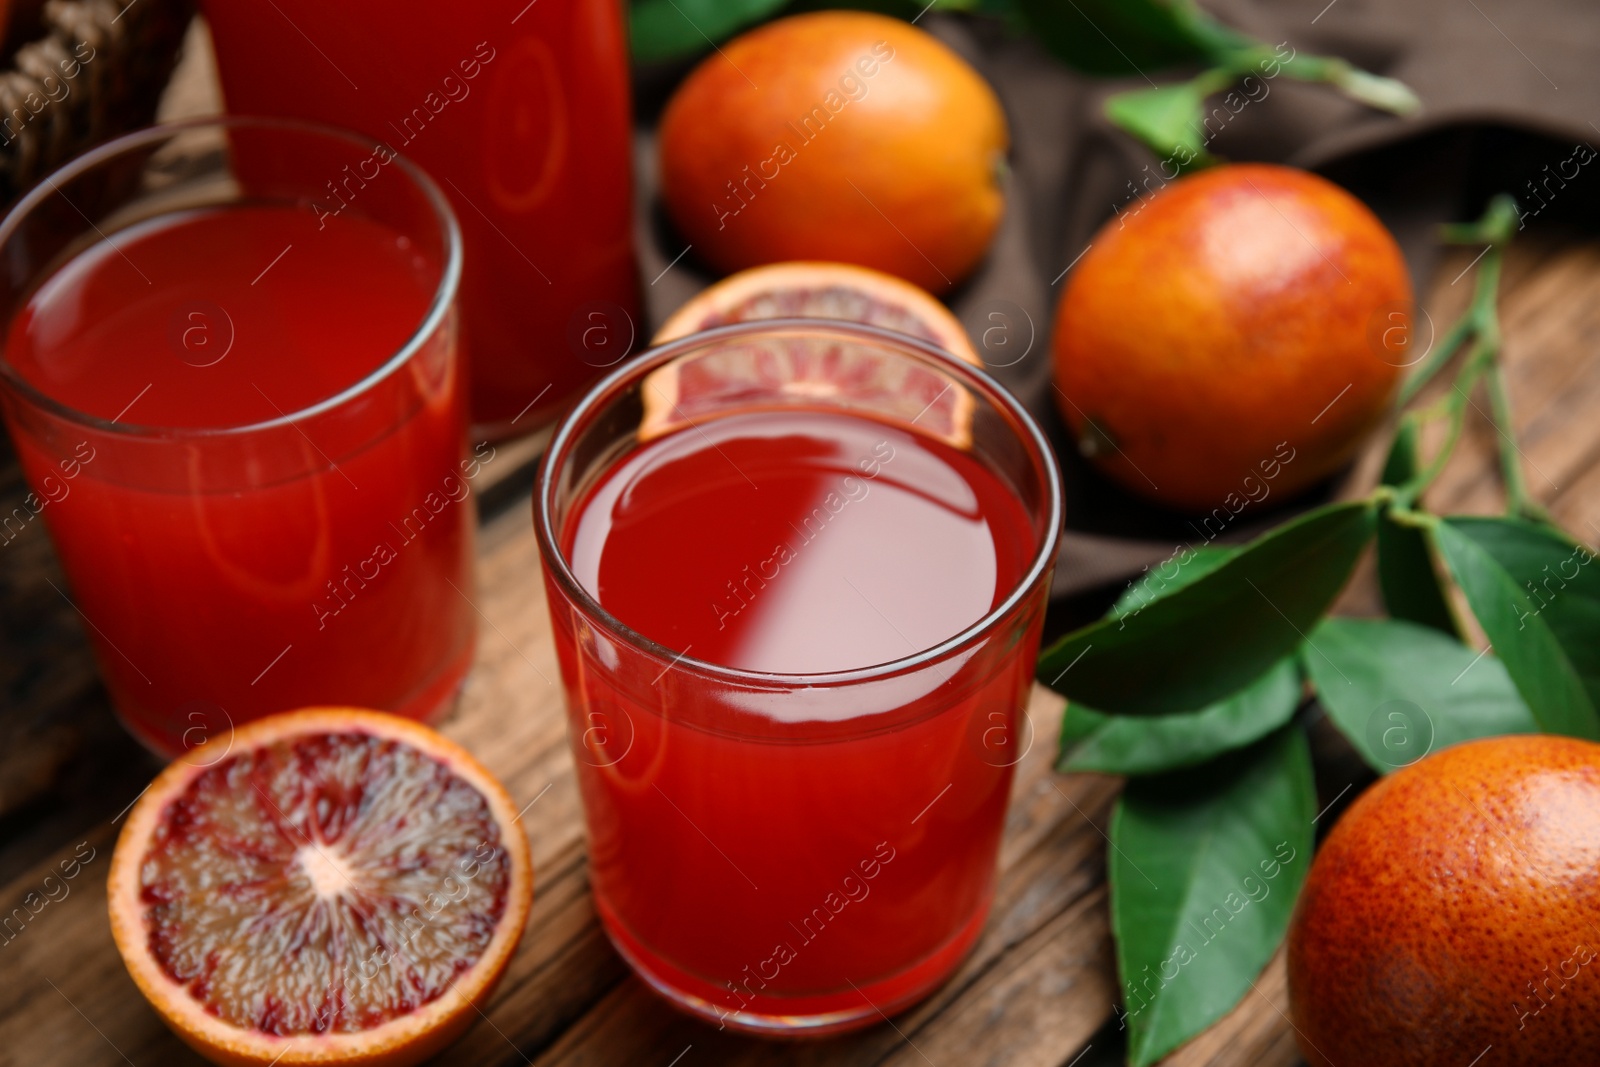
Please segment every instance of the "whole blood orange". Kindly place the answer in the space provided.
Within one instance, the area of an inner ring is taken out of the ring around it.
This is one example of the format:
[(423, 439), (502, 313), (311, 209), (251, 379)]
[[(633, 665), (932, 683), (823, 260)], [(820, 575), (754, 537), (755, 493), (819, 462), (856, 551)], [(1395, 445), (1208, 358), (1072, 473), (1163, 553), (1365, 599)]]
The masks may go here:
[[(477, 1019), (520, 938), (532, 899), (532, 868), (516, 809), (502, 787), (465, 750), (425, 727), (391, 715), (347, 709), (315, 709), (260, 719), (170, 765), (137, 801), (118, 839), (107, 890), (113, 938), (136, 985), (176, 1034), (212, 1062), (243, 1067), (312, 1064), (405, 1067), (438, 1052)], [(221, 746), (223, 755), (194, 762)]]
[(1591, 1067), (1600, 1061), (1600, 744), (1551, 736), (1515, 736), (1466, 743), (1437, 753), (1378, 782), (1350, 807), (1317, 853), (1292, 921), (1287, 950), (1291, 1012), (1302, 1052), (1316, 1066)]
[(1103, 226), (1084, 253), (1060, 299), (1053, 343), (1057, 403), (1085, 455), (1130, 490), (1180, 509), (1240, 511), (1250, 502), (1303, 490), (1352, 459), (1363, 435), (1382, 419), (1409, 345), (1410, 283), (1398, 245), (1377, 218), (1355, 198), (1321, 177), (1277, 165), (1225, 165), (1177, 180)]
[(984, 255), (1003, 210), (1001, 179), (1009, 135), (998, 100), (986, 82), (947, 46), (906, 22), (866, 12), (828, 11), (783, 18), (742, 35), (706, 58), (676, 90), (658, 127), (661, 190), (668, 213), (699, 256), (724, 272), (784, 260), (832, 260), (860, 264), (896, 275), (938, 293), (966, 277)]
[(654, 345), (714, 327), (739, 322), (792, 317), (853, 321), (888, 329), (927, 341), (972, 364), (982, 366), (960, 322), (941, 304), (918, 286), (881, 272), (848, 264), (812, 262), (784, 262), (741, 271), (708, 288), (676, 311), (653, 337)]

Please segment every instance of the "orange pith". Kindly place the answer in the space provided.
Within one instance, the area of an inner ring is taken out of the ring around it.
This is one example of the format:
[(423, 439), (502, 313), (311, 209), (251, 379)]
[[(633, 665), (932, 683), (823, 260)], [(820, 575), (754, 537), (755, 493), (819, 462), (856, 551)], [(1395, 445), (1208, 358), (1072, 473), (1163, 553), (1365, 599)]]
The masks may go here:
[(718, 282), (681, 307), (658, 331), (652, 343), (658, 344), (705, 329), (737, 322), (790, 317), (819, 318), (858, 322), (899, 332), (934, 344), (974, 365), (982, 365), (962, 326), (942, 304), (917, 286), (882, 272), (848, 264), (817, 262), (785, 262), (744, 270)]
[(178, 1035), (212, 1061), (227, 1064), (413, 1064), (436, 1052), (475, 1021), (516, 946), (532, 900), (532, 869), (516, 810), (500, 785), (462, 749), (423, 726), (380, 713), (345, 709), (316, 709), (261, 719), (235, 732), (224, 755), (204, 765), (180, 759), (160, 775), (128, 815), (113, 861), (108, 894), (114, 939), (137, 986)]

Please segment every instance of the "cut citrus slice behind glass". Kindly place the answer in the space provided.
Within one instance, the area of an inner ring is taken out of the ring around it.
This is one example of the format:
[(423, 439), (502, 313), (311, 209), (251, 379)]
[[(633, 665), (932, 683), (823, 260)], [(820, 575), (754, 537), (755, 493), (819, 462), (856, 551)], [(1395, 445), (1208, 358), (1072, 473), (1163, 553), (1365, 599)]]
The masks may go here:
[(944, 305), (923, 289), (900, 278), (868, 268), (842, 263), (799, 261), (765, 265), (738, 272), (707, 288), (674, 313), (653, 338), (653, 346), (717, 326), (777, 318), (815, 318), (857, 322), (898, 332), (933, 344), (977, 367), (982, 365), (961, 324)]
[(894, 422), (964, 450), (972, 445), (971, 425), (975, 403), (972, 392), (950, 372), (870, 343), (816, 333), (724, 340), (687, 351), (650, 372), (641, 383), (642, 418), (636, 435), (641, 442), (727, 414), (801, 407), (820, 407), (849, 411)]
[(476, 1021), (520, 939), (532, 901), (532, 867), (516, 809), (502, 786), (461, 747), (420, 724), (377, 712), (331, 708), (300, 711), (259, 720), (233, 732), (225, 755), (201, 766), (181, 759), (166, 768), (135, 805), (118, 840), (107, 889), (113, 937), (137, 986), (173, 1030), (212, 1062), (234, 1065), (360, 1064), (404, 1067), (432, 1056)]

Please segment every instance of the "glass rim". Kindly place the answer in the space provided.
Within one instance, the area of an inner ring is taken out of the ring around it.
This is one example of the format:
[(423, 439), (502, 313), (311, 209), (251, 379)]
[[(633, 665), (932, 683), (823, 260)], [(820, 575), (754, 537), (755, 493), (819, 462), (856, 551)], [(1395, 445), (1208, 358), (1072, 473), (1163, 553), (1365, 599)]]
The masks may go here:
[[(421, 192), (439, 226), (445, 254), (438, 284), (425, 314), (403, 344), (392, 355), (351, 385), (294, 411), (265, 420), (234, 426), (208, 427), (180, 427), (111, 421), (83, 412), (48, 395), (21, 376), (11, 364), (0, 336), (0, 382), (33, 406), (75, 425), (103, 434), (169, 440), (212, 439), (245, 436), (296, 424), (336, 409), (365, 394), (403, 368), (432, 337), (450, 311), (459, 289), (464, 251), (459, 224), (443, 192), (420, 166), (396, 151), (392, 159)], [(250, 128), (308, 134), (365, 148), (388, 147), (384, 141), (321, 122), (260, 116), (206, 116), (145, 127), (115, 138), (78, 155), (45, 176), (0, 219), (0, 250), (9, 242), (24, 218), (53, 194), (66, 198), (56, 182), (76, 178), (129, 151), (172, 139), (188, 130)]]
[[(1009, 391), (982, 368), (969, 364), (935, 345), (909, 335), (863, 323), (813, 318), (772, 318), (715, 327), (666, 342), (626, 362), (588, 389), (558, 422), (541, 461), (533, 494), (534, 526), (543, 568), (554, 576), (563, 593), (614, 636), (641, 651), (709, 677), (746, 687), (770, 690), (833, 687), (892, 678), (943, 660), (986, 637), (1002, 620), (1012, 613), (1054, 564), (1062, 526), (1064, 506), (1062, 484), (1052, 448), (1033, 417)], [(631, 381), (704, 344), (767, 333), (798, 330), (827, 333), (912, 351), (939, 364), (942, 371), (968, 376), (994, 398), (1019, 426), (1018, 436), (1042, 470), (1046, 501), (1045, 532), (1027, 569), (1002, 600), (974, 622), (936, 645), (893, 660), (843, 671), (804, 673), (761, 672), (728, 666), (685, 655), (629, 627), (601, 605), (575, 577), (552, 525), (553, 469), (587, 415)]]

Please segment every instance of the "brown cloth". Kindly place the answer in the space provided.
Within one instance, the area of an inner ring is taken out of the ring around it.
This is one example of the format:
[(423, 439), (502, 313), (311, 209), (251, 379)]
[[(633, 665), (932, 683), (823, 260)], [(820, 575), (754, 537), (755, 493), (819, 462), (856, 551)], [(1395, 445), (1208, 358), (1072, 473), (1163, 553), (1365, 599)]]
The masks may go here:
[[(1600, 142), (1600, 3), (1579, 0), (1205, 0), (1218, 18), (1273, 45), (1286, 43), (1300, 53), (1339, 55), (1372, 72), (1399, 78), (1422, 98), (1422, 111), (1403, 119), (1351, 102), (1331, 87), (1276, 78), (1217, 130), (1207, 149), (1228, 159), (1278, 162), (1316, 170), (1366, 201), (1400, 238), (1419, 290), (1437, 261), (1436, 224), (1475, 216), (1495, 192), (1510, 191), (1522, 201), (1528, 225), (1594, 225), (1600, 217), (1600, 162), (1567, 179), (1575, 146)], [(1188, 519), (1130, 497), (1085, 465), (1063, 431), (1049, 396), (1049, 341), (1054, 309), (1066, 272), (1099, 227), (1134, 196), (1134, 186), (1157, 172), (1155, 156), (1103, 118), (1102, 103), (1110, 93), (1188, 78), (1195, 69), (1153, 70), (1127, 78), (1103, 79), (1077, 73), (993, 21), (934, 13), (918, 22), (966, 56), (995, 86), (1011, 122), (1013, 145), (1006, 217), (984, 267), (948, 300), (991, 365), (990, 369), (1027, 404), (1055, 440), (1067, 489), (1066, 528), (1054, 584), (1058, 598), (1095, 593), (1089, 614), (1102, 609), (1107, 596), (1141, 569), (1204, 537)], [(651, 125), (684, 68), (639, 72), (641, 267), (650, 321), (644, 335), (713, 278), (689, 258), (667, 267), (685, 246), (664, 221), (654, 196), (655, 156)], [(1223, 539), (1244, 540), (1285, 517), (1281, 511), (1240, 524)], [(1327, 487), (1290, 505), (1301, 509), (1326, 497)]]

